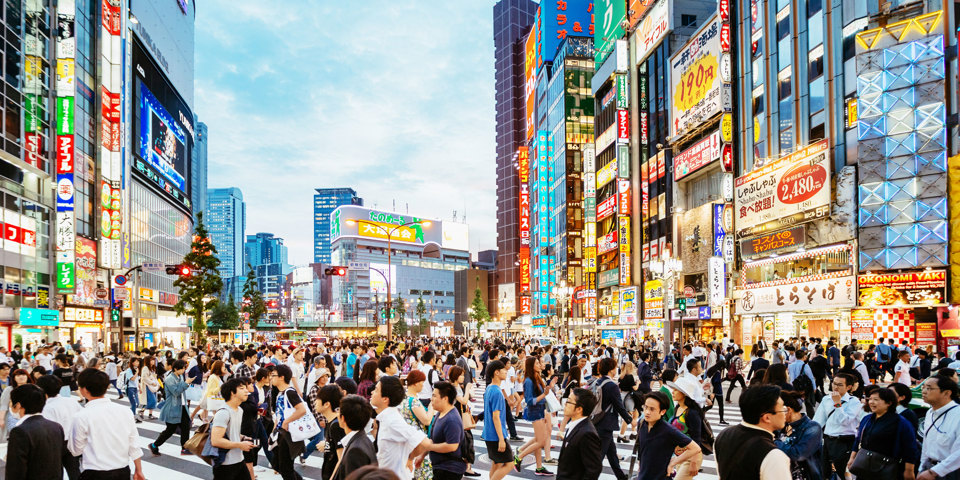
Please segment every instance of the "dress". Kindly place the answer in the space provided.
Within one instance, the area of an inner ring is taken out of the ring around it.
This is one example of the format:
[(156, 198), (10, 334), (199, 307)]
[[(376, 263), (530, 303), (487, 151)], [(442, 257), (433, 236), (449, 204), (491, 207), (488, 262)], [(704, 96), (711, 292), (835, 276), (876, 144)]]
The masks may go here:
[[(401, 403), (399, 407), (402, 416), (407, 423), (418, 428), (426, 433), (424, 427), (416, 416), (412, 409), (415, 401), (419, 405), (418, 400), (408, 396)], [(433, 469), (429, 456), (426, 456), (423, 461), (420, 467), (415, 470), (414, 475), (414, 480), (432, 480), (433, 476)]]

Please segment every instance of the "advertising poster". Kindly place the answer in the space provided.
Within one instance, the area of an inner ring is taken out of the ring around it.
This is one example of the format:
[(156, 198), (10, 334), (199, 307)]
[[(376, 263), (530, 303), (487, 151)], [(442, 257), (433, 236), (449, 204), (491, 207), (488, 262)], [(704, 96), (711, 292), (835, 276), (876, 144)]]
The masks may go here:
[(675, 180), (679, 180), (720, 158), (721, 146), (719, 131), (715, 131), (674, 157), (674, 176)]
[(718, 71), (721, 52), (719, 33), (721, 22), (716, 17), (701, 28), (683, 48), (671, 58), (671, 76), (673, 84), (671, 94), (673, 100), (671, 107), (672, 118), (671, 127), (671, 136), (681, 136), (722, 111), (722, 82)]
[(631, 258), (630, 235), (630, 217), (618, 217), (619, 243), (619, 265), (620, 275), (619, 284), (623, 286), (631, 285)]
[[(591, 32), (594, 38), (594, 45), (596, 50), (595, 61), (598, 67), (614, 49), (615, 42), (623, 36), (624, 32), (622, 25), (626, 17), (626, 2), (622, 0), (600, 0), (591, 3), (595, 11), (594, 16), (597, 22), (595, 33)], [(568, 2), (546, 2), (546, 4), (566, 3)]]
[(825, 139), (735, 179), (736, 228), (743, 235), (755, 234), (813, 220), (828, 215), (830, 211), (831, 191), (830, 183), (831, 171), (828, 140)]
[[(659, 0), (650, 10), (636, 29), (635, 40), (635, 46), (636, 58), (638, 62), (643, 61), (650, 53), (666, 36), (672, 29), (671, 23), (672, 15), (672, 3), (667, 0)], [(637, 7), (631, 6), (628, 10), (633, 12), (630, 17), (632, 26), (636, 25), (639, 17), (637, 12), (642, 12), (648, 8), (651, 0), (631, 0), (629, 4), (644, 4)]]
[(933, 305), (945, 303), (946, 293), (947, 274), (946, 270), (930, 270), (928, 271), (895, 273), (883, 274), (868, 274), (858, 276), (859, 298), (859, 306), (870, 307), (879, 307), (909, 305)]
[(870, 309), (853, 309), (851, 312), (851, 322), (852, 340), (862, 347), (866, 347), (874, 343), (874, 310)]
[(745, 258), (776, 253), (782, 253), (791, 252), (805, 245), (806, 234), (804, 225), (800, 225), (789, 229), (771, 233), (747, 239), (740, 241), (740, 246), (741, 256)]
[(663, 298), (664, 291), (662, 280), (652, 280), (644, 283), (644, 318), (650, 320), (664, 319)]
[(856, 280), (854, 276), (845, 276), (830, 279), (806, 281), (801, 283), (746, 289), (737, 301), (737, 312), (741, 314), (784, 312), (799, 310), (813, 310), (839, 308), (847, 308), (856, 306)]
[(96, 260), (97, 262), (96, 241), (81, 237), (76, 237), (75, 270), (76, 282), (75, 293), (68, 296), (68, 302), (75, 305), (94, 306), (96, 298)]
[(638, 288), (636, 286), (621, 289), (620, 301), (621, 302), (620, 311), (621, 315), (635, 315), (637, 312), (637, 296)]
[(928, 322), (924, 323), (916, 323), (916, 341), (917, 347), (924, 348), (927, 346), (935, 346), (937, 342), (937, 323), (933, 322)]

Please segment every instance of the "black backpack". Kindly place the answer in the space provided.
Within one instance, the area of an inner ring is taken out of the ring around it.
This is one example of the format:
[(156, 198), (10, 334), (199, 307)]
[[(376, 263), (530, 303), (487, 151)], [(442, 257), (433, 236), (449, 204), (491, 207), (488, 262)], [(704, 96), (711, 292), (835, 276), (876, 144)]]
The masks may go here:
[(813, 383), (810, 379), (804, 372), (809, 367), (806, 361), (804, 361), (803, 366), (800, 370), (800, 372), (797, 377), (793, 382), (793, 385), (796, 390), (804, 393), (808, 393), (813, 391), (814, 387)]

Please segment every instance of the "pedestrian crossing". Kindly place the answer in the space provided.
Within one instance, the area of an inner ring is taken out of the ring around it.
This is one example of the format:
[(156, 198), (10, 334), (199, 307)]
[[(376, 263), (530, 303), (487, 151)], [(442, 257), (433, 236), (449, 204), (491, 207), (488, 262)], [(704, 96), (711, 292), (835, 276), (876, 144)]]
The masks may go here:
[[(180, 454), (180, 439), (176, 434), (160, 447), (161, 456), (154, 458), (147, 446), (153, 442), (164, 428), (164, 423), (156, 419), (146, 419), (137, 425), (140, 436), (138, 443), (143, 450), (142, 464), (146, 479), (212, 479), (212, 468), (197, 456)], [(484, 443), (480, 438), (484, 421), (480, 421), (474, 430), (476, 459), (473, 469), (481, 474), (480, 479), (489, 478), (490, 463)], [(321, 479), (322, 456), (314, 452), (303, 465), (295, 461), (295, 469), (306, 479)], [(271, 469), (265, 456), (261, 450), (255, 475), (258, 480), (281, 480), (280, 475)], [(719, 478), (715, 459), (712, 455), (705, 457), (697, 479), (710, 480)], [(522, 479), (544, 478), (534, 475), (534, 461), (532, 455), (525, 458), (523, 472), (511, 472), (506, 479)], [(634, 443), (617, 443), (617, 451), (624, 472), (628, 471)], [(724, 419), (732, 425), (742, 421), (738, 405), (729, 403), (725, 405)], [(525, 441), (533, 437), (533, 428), (530, 422), (518, 418), (516, 422), (517, 432)], [(719, 411), (715, 407), (707, 411), (706, 416), (716, 436), (724, 427), (719, 422)], [(559, 418), (555, 418), (551, 436), (552, 458), (558, 458), (561, 442), (557, 438)], [(482, 412), (482, 386), (476, 390), (472, 407), (475, 414)], [(6, 442), (0, 444), (0, 476), (5, 476)], [(600, 480), (617, 480), (604, 459)], [(119, 399), (112, 391), (107, 398), (129, 407), (128, 399)], [(551, 473), (556, 471), (556, 465), (544, 464)], [(515, 452), (523, 442), (511, 442)], [(200, 424), (196, 420), (195, 427)], [(102, 427), (109, 428), (109, 424)]]

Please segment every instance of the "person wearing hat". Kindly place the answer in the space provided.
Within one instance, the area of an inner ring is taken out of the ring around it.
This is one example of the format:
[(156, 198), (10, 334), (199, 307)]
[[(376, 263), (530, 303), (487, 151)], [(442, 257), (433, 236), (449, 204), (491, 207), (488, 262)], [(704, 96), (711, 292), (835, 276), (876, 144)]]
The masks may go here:
[[(672, 382), (668, 382), (668, 386), (672, 389), (672, 393), (675, 404), (674, 414), (669, 423), (693, 441), (699, 447), (701, 445), (703, 414), (701, 403), (703, 396), (702, 388), (696, 378), (691, 375), (682, 375)], [(686, 480), (694, 478), (689, 472), (698, 472), (703, 459), (702, 452), (699, 452), (677, 467), (676, 480)]]

